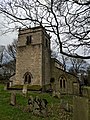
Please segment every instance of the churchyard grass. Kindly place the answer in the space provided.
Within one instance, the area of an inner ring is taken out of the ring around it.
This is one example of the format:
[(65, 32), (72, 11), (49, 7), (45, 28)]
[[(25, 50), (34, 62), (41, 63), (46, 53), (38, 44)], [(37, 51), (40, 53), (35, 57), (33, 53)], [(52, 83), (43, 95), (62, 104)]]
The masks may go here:
[[(60, 99), (56, 98), (54, 98), (50, 95), (47, 93), (32, 92), (30, 91), (29, 90), (28, 95), (26, 98), (24, 95), (23, 96), (21, 91), (16, 91), (16, 105), (14, 106), (10, 105), (10, 101), (11, 93), (13, 91), (8, 90), (4, 90), (4, 85), (0, 84), (0, 120), (65, 120), (65, 119), (67, 120), (67, 118), (68, 116), (68, 120), (72, 120), (71, 119), (72, 117), (72, 113), (64, 110), (60, 108)], [(31, 94), (33, 97), (38, 96), (43, 99), (43, 98), (47, 99), (48, 103), (48, 115), (45, 117), (37, 116), (33, 115), (33, 113), (28, 112), (27, 105), (28, 107), (28, 98)], [(72, 96), (67, 96), (63, 97), (62, 95), (61, 99), (65, 101), (69, 101), (70, 103), (71, 105), (72, 103)], [(65, 116), (66, 118), (64, 118)]]

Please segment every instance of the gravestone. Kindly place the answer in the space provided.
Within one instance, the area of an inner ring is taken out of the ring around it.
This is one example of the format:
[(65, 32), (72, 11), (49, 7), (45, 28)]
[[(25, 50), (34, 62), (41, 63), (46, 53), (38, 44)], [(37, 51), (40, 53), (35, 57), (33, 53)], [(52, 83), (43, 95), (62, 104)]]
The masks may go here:
[(46, 117), (47, 115), (47, 105), (48, 103), (46, 99), (41, 99), (40, 104), (40, 111), (42, 116)]
[(60, 98), (60, 92), (58, 90), (56, 93), (56, 97), (59, 98)]
[(14, 92), (11, 93), (11, 98), (10, 105), (15, 106), (16, 104), (16, 93)]
[(82, 92), (83, 96), (88, 98), (90, 101), (90, 87), (88, 86), (84, 86), (82, 90)]
[(58, 91), (53, 91), (52, 93), (52, 97), (55, 97), (60, 98), (60, 92)]
[(34, 100), (33, 107), (33, 114), (36, 115), (46, 117), (47, 115), (47, 105), (48, 103), (46, 99), (42, 99), (37, 96), (36, 96)]
[(60, 104), (60, 108), (66, 110), (66, 111), (70, 111), (69, 103), (61, 99)]
[(40, 99), (37, 95), (34, 100), (33, 110), (33, 114), (36, 115), (40, 116)]
[(50, 85), (52, 86), (52, 90), (55, 91), (56, 91), (56, 85), (57, 84), (53, 83)]
[(55, 95), (55, 91), (52, 92), (52, 97), (55, 97), (56, 93)]
[(26, 97), (27, 93), (27, 85), (25, 85), (27, 84), (23, 85), (23, 89), (22, 92)]
[(89, 118), (89, 111), (88, 113), (89, 109), (88, 102), (88, 98), (76, 96), (74, 96), (73, 101), (73, 120), (89, 120), (88, 116)]
[(77, 83), (73, 83), (73, 94), (75, 95), (79, 95), (79, 84)]

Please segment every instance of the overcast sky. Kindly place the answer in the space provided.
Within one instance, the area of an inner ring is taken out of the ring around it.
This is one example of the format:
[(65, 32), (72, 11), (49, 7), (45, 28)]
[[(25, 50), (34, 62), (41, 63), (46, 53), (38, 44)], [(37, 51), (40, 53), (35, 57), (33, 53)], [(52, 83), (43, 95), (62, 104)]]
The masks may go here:
[(0, 45), (2, 45), (7, 46), (7, 45), (12, 43), (15, 38), (16, 40), (18, 35), (17, 32), (10, 32), (6, 34), (3, 34), (5, 31), (6, 30), (9, 28), (12, 28), (12, 25), (10, 25), (6, 24), (8, 20), (7, 20), (5, 16), (5, 19), (1, 13), (0, 16)]
[[(4, 35), (2, 35), (2, 32), (4, 28), (4, 26), (7, 21), (5, 21), (6, 17), (4, 20), (4, 17), (1, 17), (4, 15), (0, 14), (0, 45), (2, 45), (7, 46), (7, 45), (12, 43), (13, 41), (13, 40), (18, 38), (18, 33), (15, 32), (6, 34)], [(46, 3), (45, 0), (38, 0), (41, 2), (43, 1), (43, 4)], [(8, 26), (7, 25), (7, 27), (8, 27)], [(10, 27), (10, 26), (9, 25), (9, 27)]]
[(11, 33), (9, 33), (5, 35), (0, 35), (0, 45), (2, 45), (7, 46), (7, 45), (12, 43), (14, 39), (17, 39), (17, 33), (13, 32)]

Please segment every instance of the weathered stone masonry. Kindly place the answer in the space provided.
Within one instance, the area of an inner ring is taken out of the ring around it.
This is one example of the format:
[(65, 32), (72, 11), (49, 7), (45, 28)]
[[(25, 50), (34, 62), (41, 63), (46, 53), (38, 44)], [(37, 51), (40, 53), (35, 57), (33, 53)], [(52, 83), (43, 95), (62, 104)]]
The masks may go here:
[(66, 93), (71, 94), (75, 93), (75, 94), (79, 93), (79, 86), (78, 82), (77, 77), (76, 77), (65, 71), (63, 65), (59, 61), (54, 58), (51, 58), (50, 41), (50, 37), (46, 32), (44, 27), (38, 26), (40, 27), (36, 27), (27, 29), (23, 29), (19, 31), (18, 40), (17, 54), (16, 61), (16, 75), (11, 78), (12, 80), (13, 78), (13, 85), (22, 85), (26, 84), (33, 85), (38, 85), (42, 86), (48, 84), (50, 84), (50, 80), (53, 79), (55, 80), (56, 87), (56, 91), (58, 91), (61, 93)]
[[(28, 82), (32, 85), (40, 85), (42, 86), (44, 84), (48, 84), (50, 79), (50, 40), (49, 40), (50, 38), (45, 31), (44, 28), (40, 27), (38, 27), (36, 28), (27, 29), (21, 30), (19, 31), (18, 42), (17, 54), (16, 67), (16, 81), (15, 79), (14, 84), (22, 84), (22, 86), (25, 82), (25, 78), (26, 80), (26, 81), (30, 79), (30, 82)], [(31, 41), (28, 42), (31, 42), (27, 44), (27, 37), (31, 37)], [(27, 76), (24, 75), (26, 74)]]

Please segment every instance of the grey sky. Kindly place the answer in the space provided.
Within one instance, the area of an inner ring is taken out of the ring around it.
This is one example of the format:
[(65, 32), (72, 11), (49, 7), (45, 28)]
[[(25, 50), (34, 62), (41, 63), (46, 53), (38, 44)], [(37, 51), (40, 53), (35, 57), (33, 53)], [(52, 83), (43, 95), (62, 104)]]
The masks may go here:
[(9, 33), (5, 35), (0, 35), (0, 45), (4, 45), (7, 46), (7, 45), (12, 43), (14, 39), (17, 39), (17, 33), (13, 32), (11, 33)]
[[(0, 45), (2, 45), (7, 46), (7, 45), (12, 43), (14, 39), (17, 39), (18, 37), (17, 33), (15, 32), (4, 34), (1, 33), (5, 30), (3, 29), (5, 29), (13, 27), (11, 26), (13, 25), (8, 25), (8, 22), (10, 20), (1, 14), (0, 15)], [(40, 0), (41, 3), (43, 1), (43, 4), (45, 4), (45, 0), (44, 0)]]
[[(6, 34), (5, 32), (12, 30), (12, 29), (14, 26), (14, 24), (9, 24), (9, 19), (5, 16), (1, 14), (0, 15), (0, 47), (1, 45), (8, 46), (6, 45), (11, 44), (14, 39), (17, 39), (17, 33), (15, 32), (9, 32)], [(4, 35), (4, 33), (5, 33), (5, 34)]]

